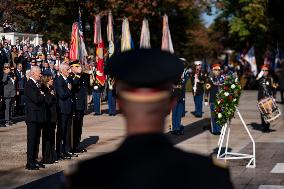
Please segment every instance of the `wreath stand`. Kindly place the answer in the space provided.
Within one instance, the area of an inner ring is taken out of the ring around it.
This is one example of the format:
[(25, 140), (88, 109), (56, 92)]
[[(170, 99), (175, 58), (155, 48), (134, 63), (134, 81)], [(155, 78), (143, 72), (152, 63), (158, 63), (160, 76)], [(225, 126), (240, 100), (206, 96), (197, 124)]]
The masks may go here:
[[(248, 134), (253, 145), (253, 154), (246, 154), (238, 153), (228, 152), (228, 146), (230, 135), (230, 126), (227, 122), (222, 128), (221, 133), (218, 143), (219, 150), (218, 148), (217, 160), (218, 159), (228, 160), (233, 159), (250, 159), (249, 163), (245, 166), (248, 168), (254, 168), (256, 167), (255, 148), (255, 142), (245, 122), (244, 121), (242, 116), (237, 108), (236, 107), (236, 111), (238, 115), (241, 120), (242, 124), (246, 130), (246, 131)], [(226, 144), (225, 151), (223, 154), (220, 154), (224, 141), (226, 134), (227, 134)]]

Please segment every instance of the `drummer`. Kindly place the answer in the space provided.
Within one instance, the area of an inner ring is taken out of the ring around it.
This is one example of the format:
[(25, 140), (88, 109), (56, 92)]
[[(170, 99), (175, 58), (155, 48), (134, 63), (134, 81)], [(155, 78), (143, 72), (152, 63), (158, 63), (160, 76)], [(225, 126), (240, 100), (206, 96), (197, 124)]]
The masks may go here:
[[(272, 97), (274, 88), (273, 85), (273, 81), (271, 77), (269, 75), (269, 65), (265, 64), (261, 67), (261, 70), (257, 77), (259, 87), (258, 88), (258, 101), (268, 97)], [(270, 124), (265, 122), (264, 119), (263, 115), (261, 115), (262, 128), (262, 132), (265, 133), (267, 133), (271, 131), (269, 127), (270, 127)]]

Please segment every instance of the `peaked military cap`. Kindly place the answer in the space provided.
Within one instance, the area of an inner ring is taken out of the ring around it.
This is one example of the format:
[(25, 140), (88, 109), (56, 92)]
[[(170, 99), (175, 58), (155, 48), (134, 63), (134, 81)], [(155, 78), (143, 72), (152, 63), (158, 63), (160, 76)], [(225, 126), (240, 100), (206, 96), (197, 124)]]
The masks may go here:
[(74, 60), (70, 62), (69, 61), (69, 66), (80, 66), (79, 60)]
[(109, 60), (105, 70), (106, 74), (107, 74), (135, 88), (155, 88), (159, 86), (170, 82), (174, 82), (179, 79), (184, 69), (183, 62), (179, 58), (172, 54), (168, 52), (157, 49), (134, 49), (136, 50), (131, 50), (118, 54), (112, 56)]

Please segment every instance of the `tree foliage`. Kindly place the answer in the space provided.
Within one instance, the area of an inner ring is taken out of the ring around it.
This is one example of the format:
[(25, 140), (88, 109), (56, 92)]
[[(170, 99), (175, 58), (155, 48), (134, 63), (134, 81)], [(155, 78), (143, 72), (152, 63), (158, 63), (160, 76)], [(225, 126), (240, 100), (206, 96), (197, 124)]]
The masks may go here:
[[(0, 5), (0, 10), (6, 11), (6, 16), (18, 25), (20, 32), (39, 33), (44, 34), (45, 37), (55, 41), (64, 39), (69, 41), (70, 37), (72, 23), (78, 19), (78, 9), (81, 8), (82, 12), (82, 18), (84, 26), (84, 33), (87, 45), (92, 47), (93, 28), (94, 16), (101, 13), (102, 19), (102, 26), (104, 38), (106, 37), (107, 12), (111, 10), (114, 18), (115, 34), (118, 40), (120, 40), (122, 19), (126, 17), (129, 19), (131, 31), (136, 47), (139, 45), (140, 33), (143, 18), (146, 17), (149, 21), (151, 36), (151, 43), (153, 47), (160, 47), (162, 36), (162, 16), (166, 13), (169, 17), (169, 23), (171, 31), (174, 48), (179, 55), (191, 59), (201, 56), (202, 52), (206, 51), (206, 47), (208, 43), (206, 31), (203, 27), (200, 17), (201, 10), (194, 0), (181, 0), (179, 1), (171, 0), (98, 0), (16, 0), (6, 0), (5, 2), (10, 8), (5, 7), (4, 4)], [(197, 36), (200, 40), (196, 40)]]

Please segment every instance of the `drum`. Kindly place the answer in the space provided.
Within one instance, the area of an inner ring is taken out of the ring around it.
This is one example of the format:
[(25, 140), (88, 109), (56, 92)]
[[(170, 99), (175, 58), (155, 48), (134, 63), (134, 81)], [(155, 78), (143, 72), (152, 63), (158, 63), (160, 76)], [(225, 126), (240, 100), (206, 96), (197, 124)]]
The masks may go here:
[(277, 106), (273, 98), (271, 97), (267, 97), (263, 99), (261, 99), (258, 103), (258, 107), (263, 117), (265, 122), (268, 123), (274, 121), (281, 116), (281, 112), (279, 108)]

